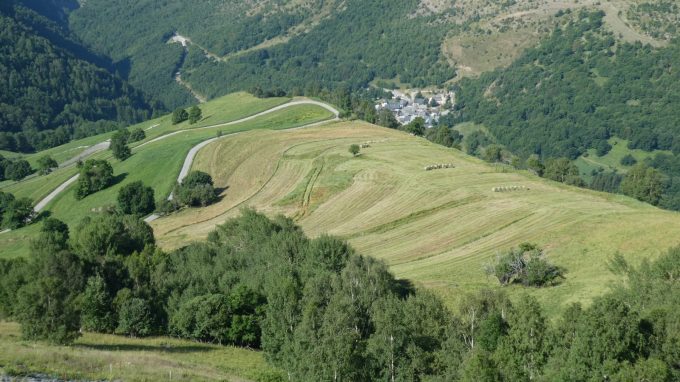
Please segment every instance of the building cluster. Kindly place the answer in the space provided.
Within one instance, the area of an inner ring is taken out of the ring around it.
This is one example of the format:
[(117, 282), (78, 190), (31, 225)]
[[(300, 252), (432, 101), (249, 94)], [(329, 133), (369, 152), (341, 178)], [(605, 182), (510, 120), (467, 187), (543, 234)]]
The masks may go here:
[(376, 110), (387, 109), (393, 113), (398, 122), (404, 125), (410, 123), (418, 117), (424, 118), (426, 128), (430, 128), (438, 122), (440, 117), (449, 113), (450, 111), (447, 107), (453, 104), (455, 97), (455, 93), (446, 91), (422, 92), (418, 90), (408, 91), (403, 92), (398, 90), (392, 90), (392, 99), (380, 99), (376, 105)]

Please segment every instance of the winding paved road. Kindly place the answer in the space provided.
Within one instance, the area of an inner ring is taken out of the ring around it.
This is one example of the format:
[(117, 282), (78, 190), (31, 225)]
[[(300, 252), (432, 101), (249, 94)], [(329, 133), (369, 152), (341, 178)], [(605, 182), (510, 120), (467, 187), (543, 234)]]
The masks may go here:
[[(245, 122), (290, 107), (300, 105), (317, 105), (333, 113), (335, 116), (332, 120), (328, 120), (299, 127), (311, 127), (330, 122), (339, 120), (339, 111), (328, 104), (322, 102), (306, 99), (302, 99), (289, 102), (245, 118), (229, 122), (197, 128), (198, 129), (204, 129), (228, 126)], [(207, 145), (219, 139), (237, 134), (239, 132), (218, 137), (212, 138), (202, 142), (195, 146), (189, 151), (179, 175), (177, 181), (180, 182), (185, 178), (189, 171), (195, 157), (200, 150)], [(34, 208), (37, 213), (41, 212), (51, 201), (78, 179), (79, 175), (75, 175), (59, 186), (47, 196), (38, 202)], [(92, 154), (109, 148), (110, 141), (108, 140), (93, 146), (76, 157), (64, 162), (60, 168), (77, 162)], [(134, 151), (148, 144), (154, 143), (183, 132), (192, 130), (181, 130), (163, 135), (148, 141), (133, 148)], [(155, 214), (146, 218), (145, 221), (149, 222), (159, 218)], [(172, 200), (172, 193), (168, 199)]]

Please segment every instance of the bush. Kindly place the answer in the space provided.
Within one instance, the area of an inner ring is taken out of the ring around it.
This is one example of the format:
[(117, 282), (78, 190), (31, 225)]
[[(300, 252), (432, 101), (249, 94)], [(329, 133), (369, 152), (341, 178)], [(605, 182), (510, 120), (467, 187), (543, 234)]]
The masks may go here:
[(52, 170), (54, 168), (58, 167), (58, 163), (51, 157), (46, 155), (38, 159), (39, 173), (40, 175), (44, 175), (49, 174)]
[(16, 181), (21, 180), (32, 173), (33, 171), (30, 165), (27, 161), (22, 159), (12, 160), (5, 164), (5, 168), (4, 175), (6, 179), (10, 179)]
[(154, 190), (150, 187), (146, 187), (141, 181), (137, 181), (124, 186), (119, 190), (117, 200), (118, 204), (118, 208), (122, 213), (132, 215), (147, 215), (155, 210)]
[(146, 135), (144, 131), (140, 128), (136, 128), (131, 131), (129, 136), (127, 140), (128, 143), (132, 143), (140, 141), (146, 138)]
[(172, 118), (172, 123), (173, 125), (178, 124), (185, 121), (189, 118), (187, 111), (182, 108), (178, 108), (173, 111)]
[(114, 157), (122, 161), (128, 158), (132, 155), (131, 150), (127, 144), (130, 133), (125, 129), (117, 131), (112, 137), (110, 147)]
[(637, 164), (637, 159), (636, 161), (635, 157), (630, 154), (626, 154), (620, 161), (620, 164), (626, 166), (632, 166), (636, 164)]
[(352, 144), (349, 148), (349, 152), (354, 156), (358, 155), (360, 151), (360, 149), (359, 145), (355, 144)]
[(525, 286), (530, 286), (541, 287), (555, 283), (559, 278), (563, 278), (563, 270), (560, 268), (549, 263), (544, 257), (543, 251), (534, 244), (524, 243), (517, 248), (514, 248), (504, 254), (499, 256), (496, 263), (487, 267), (487, 274), (491, 275), (497, 278), (501, 285), (508, 285), (514, 283), (520, 283)]
[(209, 174), (199, 171), (194, 171), (189, 173), (182, 183), (176, 186), (173, 194), (177, 204), (187, 206), (207, 206), (217, 199), (215, 190), (213, 186), (213, 180)]
[(189, 109), (188, 117), (190, 124), (194, 124), (199, 121), (202, 117), (202, 110), (197, 106), (195, 105)]
[(91, 194), (106, 188), (112, 184), (114, 180), (112, 166), (105, 160), (100, 160), (92, 159), (87, 161), (80, 166), (80, 177), (79, 177), (75, 193), (75, 197), (79, 200)]

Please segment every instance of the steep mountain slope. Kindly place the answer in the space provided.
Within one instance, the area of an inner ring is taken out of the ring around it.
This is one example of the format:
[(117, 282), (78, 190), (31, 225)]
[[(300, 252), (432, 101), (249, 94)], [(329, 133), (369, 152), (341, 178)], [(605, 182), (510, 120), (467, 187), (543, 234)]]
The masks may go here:
[[(485, 74), (478, 79), (461, 81), (456, 108), (458, 121), (472, 121), (486, 125), (497, 140), (522, 157), (537, 154), (544, 158), (566, 157), (573, 160), (587, 153), (589, 149), (597, 149), (599, 157), (605, 154), (613, 147), (607, 141), (614, 137), (626, 140), (628, 148), (648, 151), (665, 150), (649, 160), (651, 165), (660, 169), (668, 175), (669, 187), (677, 183), (680, 143), (677, 121), (680, 102), (680, 44), (674, 42), (662, 48), (617, 42), (614, 35), (603, 31), (604, 15), (598, 12), (583, 12), (568, 21), (535, 48), (530, 49), (509, 67)], [(668, 208), (679, 209), (677, 190), (669, 188), (661, 204)]]
[(114, 129), (122, 124), (128, 124), (149, 118), (153, 112), (147, 97), (98, 64), (106, 61), (88, 52), (59, 24), (16, 2), (4, 2), (0, 8), (0, 40), (0, 112), (0, 149), (22, 151), (40, 150), (62, 144), (72, 139)]

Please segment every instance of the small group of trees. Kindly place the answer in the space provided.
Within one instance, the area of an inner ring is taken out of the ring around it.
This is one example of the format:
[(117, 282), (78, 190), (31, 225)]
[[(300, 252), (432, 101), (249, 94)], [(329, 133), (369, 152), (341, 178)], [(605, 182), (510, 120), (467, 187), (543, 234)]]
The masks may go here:
[(201, 171), (192, 171), (179, 183), (174, 188), (171, 200), (164, 200), (158, 207), (158, 212), (162, 214), (169, 214), (183, 207), (203, 207), (209, 205), (217, 200), (217, 192), (214, 186), (212, 178), (209, 174)]
[(80, 200), (93, 193), (97, 192), (106, 188), (114, 183), (113, 169), (110, 163), (106, 160), (90, 159), (83, 163), (79, 163), (79, 176), (75, 192), (76, 199)]
[(34, 172), (29, 162), (23, 159), (11, 159), (5, 158), (0, 154), (0, 181), (7, 179), (17, 181), (21, 180)]
[(559, 279), (564, 278), (564, 271), (546, 260), (542, 249), (535, 244), (525, 243), (521, 243), (518, 248), (514, 248), (502, 254), (498, 255), (495, 263), (487, 266), (487, 274), (494, 276), (503, 286), (515, 283), (519, 283), (526, 286), (542, 287), (556, 283)]
[(48, 155), (43, 155), (45, 156), (41, 156), (38, 160), (38, 173), (41, 175), (46, 175), (52, 172), (53, 169), (58, 167), (58, 163), (52, 157)]
[(183, 108), (178, 108), (173, 111), (172, 118), (172, 123), (173, 125), (181, 123), (188, 120), (190, 124), (194, 124), (202, 119), (202, 111), (196, 104), (190, 108), (188, 112)]
[(25, 225), (30, 223), (35, 216), (35, 212), (33, 209), (32, 200), (28, 198), (21, 198), (17, 199), (13, 194), (0, 191), (0, 229), (17, 229)]
[(192, 171), (176, 186), (173, 193), (175, 199), (179, 205), (193, 207), (202, 206), (206, 206), (214, 202), (217, 198), (217, 194), (213, 184), (212, 177), (207, 173), (200, 171)]
[(136, 128), (131, 131), (125, 128), (117, 130), (112, 136), (111, 139), (110, 149), (116, 159), (123, 161), (130, 157), (132, 154), (129, 144), (140, 141), (146, 138), (145, 132), (140, 128)]

